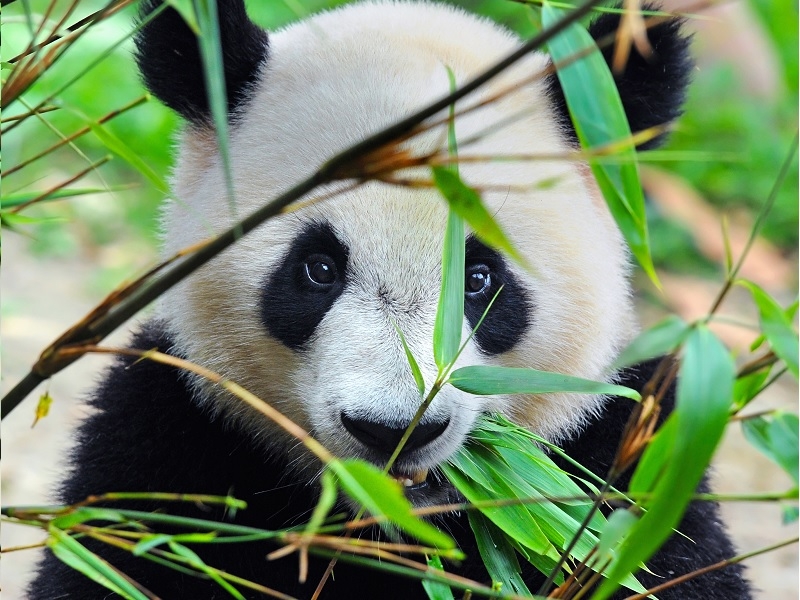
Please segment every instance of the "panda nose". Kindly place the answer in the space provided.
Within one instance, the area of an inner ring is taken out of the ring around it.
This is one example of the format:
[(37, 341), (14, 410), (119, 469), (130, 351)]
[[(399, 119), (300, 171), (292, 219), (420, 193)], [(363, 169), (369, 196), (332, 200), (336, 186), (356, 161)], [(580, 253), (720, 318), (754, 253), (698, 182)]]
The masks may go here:
[[(348, 432), (365, 445), (370, 448), (381, 451), (389, 455), (395, 450), (408, 426), (397, 428), (367, 420), (350, 418), (345, 413), (341, 413), (341, 420)], [(428, 444), (444, 432), (449, 424), (449, 418), (445, 421), (417, 425), (404, 446), (401, 455)]]

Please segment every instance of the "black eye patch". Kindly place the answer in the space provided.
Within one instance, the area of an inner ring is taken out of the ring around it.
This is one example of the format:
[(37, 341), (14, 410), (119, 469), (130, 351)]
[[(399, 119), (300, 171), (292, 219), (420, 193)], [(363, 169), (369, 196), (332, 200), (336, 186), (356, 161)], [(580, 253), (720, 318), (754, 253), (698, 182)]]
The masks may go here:
[(501, 254), (485, 245), (474, 236), (469, 236), (466, 241), (465, 256), (465, 316), (470, 326), (474, 328), (501, 287), (502, 289), (486, 315), (474, 338), (480, 349), (486, 354), (492, 355), (507, 352), (519, 343), (533, 319), (533, 304), (529, 293), (520, 283)]
[(261, 322), (270, 334), (291, 349), (299, 351), (312, 335), (321, 321), (345, 289), (349, 249), (337, 237), (329, 223), (315, 223), (306, 227), (294, 240), (280, 264), (265, 282), (260, 302)]

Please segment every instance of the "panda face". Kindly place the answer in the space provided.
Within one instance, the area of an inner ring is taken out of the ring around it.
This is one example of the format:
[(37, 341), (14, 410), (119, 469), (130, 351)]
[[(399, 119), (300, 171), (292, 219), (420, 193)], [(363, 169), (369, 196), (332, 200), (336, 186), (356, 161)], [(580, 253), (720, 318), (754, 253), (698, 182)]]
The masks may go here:
[[(447, 206), (431, 185), (427, 168), (413, 168), (393, 174), (406, 183), (343, 181), (323, 187), (299, 207), (262, 225), (172, 290), (160, 304), (159, 313), (175, 334), (176, 351), (247, 388), (304, 427), (334, 454), (384, 463), (421, 402), (397, 329), (402, 331), (429, 387), (437, 376), (431, 341), (441, 280), (441, 261)], [(601, 380), (614, 356), (633, 334), (626, 249), (585, 164), (551, 158), (573, 147), (543, 81), (535, 77), (549, 64), (546, 56), (533, 54), (481, 91), (456, 105), (459, 111), (498, 97), (455, 118), (460, 157), (545, 156), (549, 159), (464, 161), (459, 167), (463, 180), (476, 189), (530, 268), (523, 268), (467, 233), (463, 340), (467, 338), (501, 285), (497, 301), (459, 359), (457, 366), (480, 364), (535, 368)], [(515, 48), (519, 42), (499, 27), (444, 5), (376, 3), (351, 6), (316, 17), (270, 36), (269, 45), (233, 111), (230, 146), (236, 197), (235, 212), (225, 200), (225, 185), (214, 137), (205, 121), (189, 111), (173, 179), (174, 199), (165, 210), (165, 248), (168, 255), (234, 223), (314, 171), (329, 157), (449, 92), (448, 67), (461, 83)], [(480, 412), (497, 411), (554, 440), (570, 436), (603, 399), (571, 394), (479, 398), (446, 386), (434, 400), (393, 472), (415, 483), (464, 443)], [(296, 468), (318, 470), (319, 464), (263, 417), (204, 381), (196, 380), (197, 398), (213, 412), (235, 422), (253, 441), (272, 451), (288, 452)], [(437, 152), (447, 158), (447, 130), (441, 119), (397, 148), (415, 155)], [(427, 502), (433, 495), (417, 490), (414, 501)]]

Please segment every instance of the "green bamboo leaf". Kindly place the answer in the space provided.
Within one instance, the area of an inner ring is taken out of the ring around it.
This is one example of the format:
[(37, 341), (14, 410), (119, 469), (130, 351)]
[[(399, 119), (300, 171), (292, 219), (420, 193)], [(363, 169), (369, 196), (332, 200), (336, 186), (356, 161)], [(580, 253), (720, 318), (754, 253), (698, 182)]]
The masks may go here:
[(50, 526), (60, 530), (64, 530), (89, 521), (106, 521), (114, 523), (120, 523), (126, 521), (126, 518), (116, 510), (100, 507), (84, 506), (52, 519)]
[(638, 517), (630, 511), (626, 509), (616, 509), (611, 513), (599, 538), (597, 549), (600, 564), (610, 560), (614, 555), (618, 547), (633, 527), (638, 521)]
[[(527, 509), (520, 504), (500, 507), (484, 507), (480, 509), (482, 513), (510, 537), (518, 543), (536, 554), (549, 556), (554, 559), (558, 558), (558, 552)], [(451, 464), (443, 464), (441, 467), (448, 478), (463, 495), (472, 503), (490, 502), (503, 498), (515, 498), (513, 491), (501, 481), (492, 481), (487, 484), (487, 474), (474, 471), (471, 461), (463, 460), (460, 452), (450, 459)]]
[(169, 187), (165, 180), (158, 175), (143, 159), (122, 140), (112, 133), (101, 124), (96, 122), (88, 122), (88, 125), (94, 134), (103, 145), (111, 151), (119, 156), (131, 166), (136, 169), (148, 179), (162, 192), (168, 192)]
[(8, 212), (0, 211), (0, 225), (1, 225), (9, 230), (18, 230), (21, 226), (34, 224), (49, 223), (56, 223), (63, 222), (67, 219), (60, 217), (31, 217), (27, 215)]
[(421, 542), (442, 549), (449, 550), (456, 547), (452, 539), (432, 525), (412, 514), (412, 506), (404, 494), (401, 486), (397, 481), (386, 475), (369, 463), (354, 459), (332, 461), (327, 465), (335, 475), (344, 491), (362, 505), (374, 516), (385, 516), (395, 525)]
[(471, 528), (475, 536), (479, 552), (489, 574), (493, 581), (501, 582), (504, 590), (511, 590), (518, 595), (532, 595), (521, 576), (521, 571), (514, 546), (510, 543), (505, 533), (479, 512), (470, 511), (468, 515)]
[[(422, 585), (430, 600), (454, 600), (453, 592), (449, 586), (442, 582), (440, 582), (424, 579)], [(439, 571), (445, 571), (440, 558), (437, 554), (427, 558), (427, 562), (428, 566)]]
[(774, 412), (769, 419), (762, 417), (753, 417), (742, 421), (742, 430), (748, 441), (788, 473), (796, 485), (800, 482), (798, 475), (798, 449), (800, 442), (798, 435), (798, 416), (794, 414), (781, 412)]
[[(84, 195), (101, 194), (128, 189), (131, 187), (124, 184), (120, 186), (113, 186), (106, 188), (95, 188), (63, 189), (54, 191), (41, 201), (48, 202), (61, 199)], [(2, 197), (2, 207), (3, 211), (7, 210), (28, 202), (40, 196), (43, 192), (38, 191), (34, 192), (20, 192), (4, 195)]]
[(198, 23), (193, 1), (194, 0), (166, 0), (167, 4), (172, 7), (180, 14), (184, 21), (190, 29), (196, 35), (200, 35), (200, 28)]
[(217, 571), (210, 567), (193, 551), (187, 547), (172, 540), (168, 544), (172, 552), (187, 560), (192, 567), (204, 573), (227, 592), (229, 595), (237, 600), (246, 600), (244, 596), (232, 585), (222, 577)]
[(80, 572), (95, 582), (128, 600), (148, 600), (146, 596), (141, 592), (118, 571), (107, 562), (86, 548), (76, 540), (65, 532), (51, 525), (49, 529), (50, 536), (47, 541), (47, 545), (57, 558), (72, 568)]
[(734, 385), (734, 403), (735, 411), (737, 412), (755, 398), (763, 389), (764, 384), (766, 383), (772, 370), (772, 364), (758, 371), (737, 378)]
[(651, 442), (638, 463), (629, 485), (629, 492), (633, 494), (640, 493), (650, 493), (669, 466), (672, 459), (672, 449), (676, 446), (677, 421), (673, 419), (667, 419)]
[(425, 394), (425, 381), (419, 366), (408, 345), (404, 335), (396, 323), (392, 319), (392, 323), (400, 338), (402, 344), (419, 393), (422, 398)]
[(672, 353), (678, 348), (689, 332), (689, 325), (679, 317), (675, 315), (670, 315), (655, 325), (638, 335), (623, 351), (613, 363), (611, 369), (615, 371), (628, 366), (634, 365), (649, 359)]
[[(546, 498), (562, 496), (580, 498), (586, 496), (576, 483), (561, 473), (566, 478), (553, 487), (551, 478), (541, 476), (542, 471), (559, 470), (554, 464), (548, 465), (543, 462), (527, 465), (528, 453), (503, 446), (490, 447), (473, 443), (463, 449), (443, 468), (448, 477), (465, 497), (472, 502), (506, 499), (536, 499), (536, 501), (501, 507), (484, 506), (479, 510), (507, 535), (507, 543), (517, 548), (525, 558), (544, 573), (549, 574), (553, 567), (552, 559), (557, 558), (557, 549), (564, 550), (577, 532), (592, 503), (589, 499), (571, 501), (569, 506), (551, 501)], [(582, 532), (570, 555), (576, 561), (587, 559), (598, 540), (591, 530), (601, 530), (606, 523), (602, 514), (597, 513), (588, 529)], [(623, 579), (624, 586), (642, 593), (645, 589), (631, 575)], [(534, 446), (530, 440), (523, 440), (529, 448)]]
[(217, 532), (211, 532), (193, 533), (169, 535), (170, 534), (155, 534), (144, 537), (135, 545), (131, 551), (133, 555), (138, 556), (142, 555), (159, 546), (167, 544), (171, 542), (188, 543), (211, 543), (218, 539)]
[(783, 360), (794, 376), (798, 378), (798, 334), (784, 309), (760, 287), (750, 281), (740, 281), (739, 283), (750, 290), (759, 311), (762, 332), (769, 342), (775, 354)]
[(459, 390), (478, 395), (515, 394), (530, 394), (566, 392), (615, 395), (640, 400), (639, 392), (623, 386), (592, 381), (576, 377), (555, 373), (524, 368), (515, 368), (488, 366), (469, 366), (455, 370), (447, 381)]
[(217, 7), (216, 1), (208, 0), (197, 0), (193, 2), (197, 26), (200, 32), (199, 46), (204, 72), (204, 79), (208, 96), (210, 110), (216, 134), (228, 195), (228, 204), (232, 215), (236, 215), (235, 206), (235, 198), (230, 157), (229, 142), (228, 101), (225, 86), (225, 76)]
[(797, 522), (800, 515), (800, 508), (795, 505), (784, 505), (782, 508), (782, 524), (786, 525)]
[(136, 543), (132, 550), (132, 554), (135, 556), (140, 556), (159, 546), (167, 544), (172, 541), (174, 536), (167, 534), (156, 534), (147, 536)]
[(432, 170), (434, 182), (437, 188), (447, 201), (451, 209), (457, 213), (471, 228), (478, 237), (488, 245), (505, 253), (524, 266), (524, 261), (483, 203), (479, 194), (462, 181), (458, 173), (447, 167), (433, 166)]
[[(590, 34), (578, 24), (572, 24), (547, 44), (549, 52), (557, 68), (557, 73), (575, 129), (582, 146), (589, 149), (614, 143), (619, 149), (617, 156), (622, 159), (619, 163), (590, 161), (590, 165), (610, 210), (639, 263), (654, 283), (658, 284), (649, 249), (644, 198), (638, 173), (636, 154), (624, 109), (610, 70)], [(542, 22), (544, 27), (550, 27), (564, 17), (565, 12), (554, 7), (553, 3), (544, 1), (542, 7)], [(557, 63), (571, 60), (576, 54), (583, 57), (559, 68)]]
[(607, 580), (603, 582), (593, 597), (599, 600), (607, 599), (617, 586), (616, 581), (648, 560), (679, 525), (680, 520), (708, 465), (725, 429), (731, 404), (735, 371), (732, 359), (722, 343), (704, 326), (698, 326), (687, 336), (677, 390), (676, 409), (667, 421), (667, 429), (672, 443), (658, 446), (651, 444), (646, 451), (642, 462), (653, 464), (652, 454), (657, 451), (666, 453), (658, 477), (638, 478), (639, 485), (647, 483), (645, 491), (652, 492), (652, 499), (644, 503), (645, 513), (622, 544), (617, 557), (609, 568)]
[(438, 369), (443, 370), (455, 360), (460, 346), (464, 317), (464, 286), (465, 258), (464, 225), (462, 219), (451, 209), (448, 215), (448, 220), (444, 243), (442, 269), (442, 282), (433, 335), (434, 356)]
[(304, 532), (305, 535), (314, 535), (323, 524), (325, 519), (334, 506), (337, 498), (337, 488), (336, 479), (330, 470), (326, 470), (322, 472), (321, 483), (321, 490), (319, 499)]

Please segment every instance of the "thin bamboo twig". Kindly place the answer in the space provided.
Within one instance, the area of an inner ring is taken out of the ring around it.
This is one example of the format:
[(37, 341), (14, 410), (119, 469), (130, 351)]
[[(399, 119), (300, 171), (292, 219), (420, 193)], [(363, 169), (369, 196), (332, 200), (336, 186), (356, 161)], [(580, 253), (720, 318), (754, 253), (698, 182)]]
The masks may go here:
[[(16, 172), (34, 162), (48, 155), (68, 143), (69, 143), (91, 131), (91, 127), (87, 126), (65, 137), (64, 137), (54, 144), (37, 154), (8, 169), (4, 172), (0, 172), (0, 177), (6, 177)], [(123, 107), (110, 112), (97, 120), (97, 124), (101, 125), (118, 116), (148, 101), (150, 97), (146, 94), (124, 106)]]
[(645, 600), (652, 595), (674, 586), (710, 572), (721, 569), (740, 562), (749, 558), (762, 554), (790, 545), (798, 543), (800, 538), (795, 537), (758, 550), (720, 561), (706, 567), (691, 572), (649, 589), (641, 594), (637, 594), (626, 597), (625, 600)]

